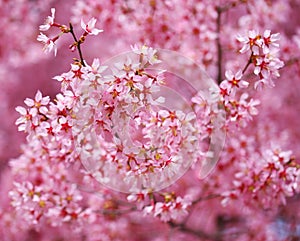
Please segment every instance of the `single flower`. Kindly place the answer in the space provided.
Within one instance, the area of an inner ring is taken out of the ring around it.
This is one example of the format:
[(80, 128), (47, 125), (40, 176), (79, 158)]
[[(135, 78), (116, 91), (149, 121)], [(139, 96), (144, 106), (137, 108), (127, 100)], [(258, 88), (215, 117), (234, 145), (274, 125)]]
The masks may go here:
[(57, 39), (54, 40), (45, 35), (46, 34), (40, 33), (38, 37), (37, 36), (37, 40), (45, 44), (44, 45), (43, 51), (46, 53), (50, 53), (48, 52), (54, 51), (54, 55), (56, 56), (57, 52), (57, 47), (55, 43), (53, 42)]
[(92, 18), (86, 25), (82, 19), (81, 20), (81, 26), (86, 33), (90, 35), (97, 35), (102, 32), (104, 31), (96, 28), (95, 29), (96, 20), (97, 22), (96, 18)]
[(45, 23), (44, 24), (39, 26), (39, 30), (41, 31), (45, 31), (49, 30), (52, 25), (54, 24), (55, 12), (55, 8), (51, 8), (51, 16), (49, 16), (45, 19)]

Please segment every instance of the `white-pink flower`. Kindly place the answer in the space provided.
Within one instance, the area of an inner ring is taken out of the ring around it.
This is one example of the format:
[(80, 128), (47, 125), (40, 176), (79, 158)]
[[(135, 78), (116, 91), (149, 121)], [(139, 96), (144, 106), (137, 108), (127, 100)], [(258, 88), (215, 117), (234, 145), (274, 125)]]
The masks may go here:
[(31, 108), (35, 108), (39, 110), (40, 113), (45, 114), (46, 114), (48, 110), (46, 106), (49, 104), (50, 100), (49, 96), (47, 96), (43, 97), (41, 91), (38, 90), (35, 96), (35, 99), (26, 98), (24, 101), (24, 102), (27, 106)]
[(244, 88), (248, 87), (249, 83), (246, 81), (242, 80), (242, 75), (243, 77), (242, 71), (240, 70), (234, 74), (231, 70), (227, 70), (225, 73), (226, 80), (222, 81), (221, 85), (220, 83), (221, 91), (224, 93), (221, 93), (225, 95), (227, 94), (225, 93), (234, 95), (237, 88)]
[(157, 202), (155, 205), (154, 216), (159, 216), (161, 221), (166, 222), (170, 221), (171, 219), (171, 212), (172, 206), (171, 208), (172, 202), (167, 203)]
[(57, 48), (56, 44), (55, 44), (53, 39), (50, 38), (42, 33), (41, 32), (37, 38), (37, 40), (43, 43), (44, 43), (44, 46), (43, 51), (46, 53), (50, 53), (48, 52), (54, 51), (54, 55), (56, 56), (57, 52)]
[(82, 19), (81, 20), (81, 26), (86, 33), (90, 35), (97, 35), (102, 32), (104, 31), (96, 28), (95, 29), (96, 20), (97, 22), (96, 18), (92, 18), (86, 25)]
[(269, 52), (269, 48), (272, 46), (276, 48), (279, 48), (279, 43), (276, 42), (279, 41), (280, 37), (280, 35), (279, 33), (273, 34), (272, 35), (270, 30), (265, 30), (263, 36), (263, 51), (265, 54)]
[(48, 16), (46, 19), (44, 24), (39, 26), (39, 30), (41, 31), (45, 31), (49, 30), (52, 25), (54, 24), (55, 12), (55, 8), (51, 8), (51, 16)]
[(38, 124), (37, 111), (38, 110), (34, 109), (27, 110), (23, 107), (20, 106), (16, 107), (16, 111), (20, 113), (22, 115), (16, 120), (15, 124), (18, 125), (18, 130), (21, 131), (29, 132), (31, 129), (32, 125), (36, 125)]
[(255, 54), (259, 54), (259, 48), (262, 46), (263, 42), (260, 35), (259, 35), (258, 31), (254, 30), (250, 30), (246, 36), (241, 36), (239, 35), (236, 37), (238, 41), (244, 44), (240, 52), (243, 53), (248, 52), (246, 51), (250, 50)]

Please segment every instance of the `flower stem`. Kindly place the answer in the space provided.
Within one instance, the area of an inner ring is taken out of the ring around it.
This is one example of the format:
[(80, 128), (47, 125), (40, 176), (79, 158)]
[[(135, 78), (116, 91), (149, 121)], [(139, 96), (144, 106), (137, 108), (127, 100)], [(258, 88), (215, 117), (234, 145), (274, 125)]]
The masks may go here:
[(251, 52), (251, 55), (247, 63), (242, 71), (242, 74), (244, 74), (247, 69), (252, 62), (253, 54), (253, 52)]

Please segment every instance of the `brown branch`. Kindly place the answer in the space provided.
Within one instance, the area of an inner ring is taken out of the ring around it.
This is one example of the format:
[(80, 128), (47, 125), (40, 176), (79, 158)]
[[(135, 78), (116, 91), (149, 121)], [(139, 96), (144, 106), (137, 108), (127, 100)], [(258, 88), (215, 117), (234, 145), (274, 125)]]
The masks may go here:
[(74, 40), (79, 53), (81, 65), (82, 64), (84, 67), (85, 65), (81, 49), (81, 46), (80, 46), (82, 42), (77, 40), (77, 38), (74, 32), (73, 27), (71, 23), (70, 24), (69, 22), (70, 32), (72, 35)]
[(217, 23), (216, 21), (217, 27), (217, 37), (216, 41), (217, 45), (217, 64), (218, 68), (217, 81), (219, 85), (222, 81), (222, 49), (220, 41), (220, 37), (221, 23), (221, 17), (222, 9), (221, 7), (217, 7)]
[(247, 2), (247, 0), (235, 0), (237, 1), (233, 1), (229, 3), (224, 6), (220, 7), (219, 8), (222, 14), (222, 12), (225, 12), (231, 9), (232, 8), (236, 7), (240, 4), (248, 3)]
[(251, 52), (251, 55), (247, 63), (242, 71), (242, 74), (244, 74), (247, 69), (252, 62), (253, 54), (253, 52)]
[[(218, 240), (218, 236), (210, 234), (207, 233), (201, 230), (197, 230), (191, 229), (186, 226), (187, 220), (189, 219), (190, 215), (192, 212), (192, 210), (190, 210), (189, 214), (184, 220), (182, 223), (178, 224), (172, 221), (168, 222), (169, 226), (173, 228), (177, 228), (179, 230), (195, 236), (206, 239), (214, 241), (216, 241)], [(191, 208), (194, 208), (196, 204), (202, 201), (208, 200), (219, 197), (221, 196), (218, 194), (210, 194), (210, 195), (203, 197), (201, 197), (193, 201), (192, 204)]]
[(214, 241), (216, 241), (216, 236), (214, 235), (209, 234), (201, 230), (194, 230), (189, 228), (184, 224), (177, 224), (172, 221), (168, 222), (168, 224), (171, 228), (175, 228), (179, 230), (180, 231), (190, 234), (197, 237)]
[(223, 53), (222, 52), (222, 48), (220, 39), (221, 25), (221, 17), (222, 13), (227, 11), (231, 9), (232, 8), (236, 7), (240, 4), (246, 3), (248, 1), (246, 0), (236, 0), (238, 1), (233, 1), (229, 3), (224, 6), (220, 6), (216, 7), (217, 15), (217, 19), (216, 23), (217, 27), (216, 31), (217, 33), (217, 37), (216, 41), (217, 47), (217, 67), (218, 71), (217, 76), (217, 82), (219, 85), (222, 81), (222, 57)]
[(110, 215), (119, 216), (125, 214), (130, 213), (137, 210), (136, 206), (131, 208), (127, 209), (116, 209), (110, 210), (112, 209), (105, 209), (97, 210), (94, 212), (99, 213), (105, 215)]
[(300, 57), (295, 57), (293, 58), (292, 58), (287, 61), (286, 62), (284, 66), (283, 65), (283, 69), (285, 67), (292, 66), (294, 64), (299, 62), (300, 61)]
[(193, 206), (194, 205), (202, 201), (204, 201), (220, 197), (222, 195), (218, 194), (212, 194), (208, 195), (204, 197), (200, 197), (192, 202)]

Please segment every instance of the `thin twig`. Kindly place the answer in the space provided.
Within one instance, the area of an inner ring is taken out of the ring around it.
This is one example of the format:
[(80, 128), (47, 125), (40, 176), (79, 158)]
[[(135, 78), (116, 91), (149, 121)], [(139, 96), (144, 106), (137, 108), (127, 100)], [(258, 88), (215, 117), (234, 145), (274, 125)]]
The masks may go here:
[(287, 61), (286, 62), (284, 66), (283, 65), (283, 69), (285, 67), (287, 67), (299, 62), (300, 61), (300, 57), (297, 58), (297, 57), (290, 59)]
[(76, 46), (78, 50), (80, 58), (80, 61), (83, 66), (85, 66), (85, 65), (81, 49), (81, 42), (77, 40), (77, 38), (74, 32), (73, 27), (71, 23), (69, 23), (70, 29), (70, 33), (71, 33), (76, 44)]
[(238, 1), (233, 1), (229, 3), (224, 6), (219, 6), (216, 8), (217, 12), (217, 22), (216, 20), (217, 27), (216, 32), (217, 30), (217, 37), (216, 41), (217, 45), (217, 66), (218, 70), (217, 79), (218, 84), (220, 84), (222, 81), (222, 48), (220, 39), (221, 25), (221, 17), (222, 13), (227, 11), (234, 7), (236, 7), (240, 4), (248, 2), (244, 0), (236, 0)]
[(217, 62), (218, 70), (217, 81), (219, 85), (222, 81), (222, 49), (220, 41), (220, 37), (221, 21), (221, 15), (222, 11), (221, 7), (217, 7), (217, 40), (216, 38), (217, 46)]
[(238, 1), (234, 1), (227, 4), (225, 6), (219, 7), (221, 13), (224, 12), (225, 12), (233, 8), (238, 6), (239, 4), (243, 4), (247, 3), (247, 0), (236, 0)]
[(242, 74), (244, 74), (247, 69), (252, 62), (253, 54), (253, 52), (251, 52), (251, 55), (247, 63), (242, 71)]
[(200, 197), (192, 202), (193, 206), (194, 205), (202, 201), (204, 201), (220, 197), (222, 195), (218, 194), (212, 194), (208, 195), (204, 197)]
[[(181, 231), (185, 232), (198, 237), (201, 238), (210, 239), (208, 240), (216, 241), (218, 236), (209, 234), (201, 230), (195, 230), (191, 229), (186, 226), (187, 221), (189, 218), (192, 211), (191, 209), (189, 213), (189, 214), (184, 220), (184, 221), (179, 224), (176, 223), (172, 221), (168, 222), (169, 226), (173, 228), (177, 228)], [(192, 204), (191, 208), (194, 208), (196, 204), (202, 201), (203, 201), (219, 197), (221, 196), (218, 194), (210, 194), (210, 195), (203, 197), (201, 197), (193, 201)]]
[(171, 221), (167, 223), (170, 227), (175, 228), (181, 231), (188, 233), (197, 237), (210, 240), (215, 241), (216, 239), (215, 235), (212, 235), (205, 232), (201, 230), (196, 230), (188, 228), (185, 224), (177, 224)]
[(137, 208), (135, 207), (133, 207), (129, 209), (122, 209), (124, 210), (119, 209), (113, 210), (107, 209), (101, 210), (97, 210), (94, 212), (99, 213), (105, 215), (121, 215), (125, 214), (130, 213), (137, 210)]

